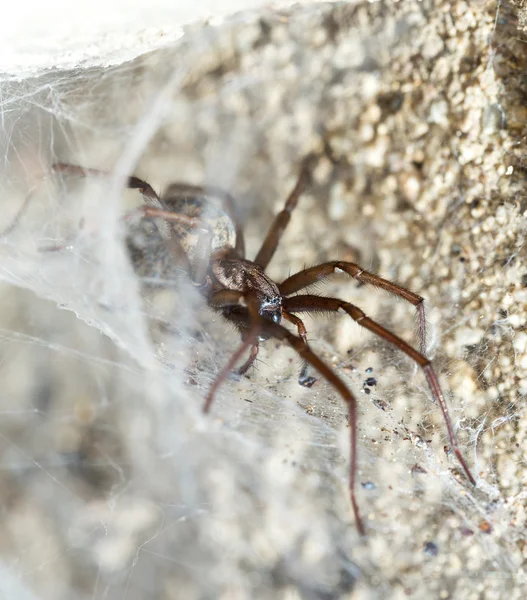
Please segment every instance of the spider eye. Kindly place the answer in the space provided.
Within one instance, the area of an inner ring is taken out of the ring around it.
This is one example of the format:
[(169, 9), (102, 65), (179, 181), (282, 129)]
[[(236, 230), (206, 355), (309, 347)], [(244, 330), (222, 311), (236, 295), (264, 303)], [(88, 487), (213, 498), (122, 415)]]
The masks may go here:
[(281, 312), (281, 303), (277, 303), (276, 301), (272, 303), (263, 304), (260, 309), (260, 314), (266, 318), (276, 323), (280, 323), (282, 315)]

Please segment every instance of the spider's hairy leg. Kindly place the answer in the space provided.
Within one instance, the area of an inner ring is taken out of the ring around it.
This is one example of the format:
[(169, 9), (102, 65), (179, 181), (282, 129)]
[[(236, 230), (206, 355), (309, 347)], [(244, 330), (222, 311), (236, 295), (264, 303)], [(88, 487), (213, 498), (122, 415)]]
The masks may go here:
[[(301, 338), (306, 346), (308, 345), (307, 338), (307, 332), (303, 321), (298, 317), (282, 309), (282, 317), (290, 322), (297, 327), (299, 337)], [(316, 383), (317, 379), (314, 377), (309, 375), (308, 370), (308, 363), (304, 360), (302, 366), (298, 380), (299, 384), (305, 387), (312, 387)]]
[(348, 406), (350, 436), (349, 493), (359, 535), (365, 535), (365, 529), (360, 514), (355, 494), (357, 465), (357, 404), (356, 399), (345, 383), (325, 362), (306, 345), (302, 339), (296, 336), (280, 325), (266, 320), (262, 327), (266, 335), (285, 341), (308, 363), (322, 375), (337, 391)]
[(250, 354), (248, 358), (244, 364), (237, 370), (237, 374), (241, 376), (243, 375), (250, 369), (257, 357), (259, 352), (259, 344), (258, 339), (252, 343)]
[(209, 299), (209, 304), (214, 308), (219, 310), (233, 306), (237, 306), (248, 307), (249, 315), (253, 318), (249, 318), (250, 326), (249, 330), (244, 337), (241, 344), (215, 379), (207, 394), (203, 410), (204, 413), (209, 412), (215, 397), (216, 392), (223, 381), (229, 376), (238, 361), (250, 345), (251, 347), (251, 354), (249, 358), (241, 368), (240, 371), (246, 367), (249, 368), (256, 357), (253, 349), (255, 345), (258, 349), (257, 337), (261, 327), (257, 303), (255, 299), (251, 297), (247, 297), (245, 293), (229, 289), (218, 291), (212, 294)]
[(477, 485), (459, 449), (447, 406), (435, 372), (429, 359), (413, 348), (403, 340), (370, 318), (359, 308), (349, 303), (339, 299), (322, 297), (311, 295), (300, 295), (289, 298), (284, 298), (284, 307), (291, 312), (309, 312), (320, 311), (335, 312), (344, 311), (362, 327), (364, 327), (401, 350), (422, 368), (434, 400), (440, 406), (447, 429), (451, 447), (454, 451), (458, 460), (469, 480), (472, 484)]
[(213, 294), (208, 302), (215, 308), (224, 308), (230, 306), (247, 306), (248, 311), (244, 319), (250, 326), (249, 332), (236, 352), (231, 358), (229, 362), (218, 376), (207, 396), (203, 411), (208, 412), (212, 403), (214, 394), (220, 385), (226, 378), (236, 362), (257, 336), (261, 332), (270, 337), (287, 342), (301, 357), (321, 374), (338, 392), (348, 406), (350, 439), (349, 493), (359, 535), (365, 535), (365, 529), (361, 518), (355, 494), (357, 466), (357, 400), (342, 379), (320, 358), (309, 347), (305, 341), (288, 331), (285, 327), (262, 317), (258, 311), (258, 306), (254, 299), (240, 292), (229, 290), (222, 290)]
[[(56, 163), (51, 166), (54, 173), (63, 173), (80, 177), (87, 177), (92, 176), (109, 178), (112, 174), (106, 171), (92, 168), (87, 168), (76, 165), (65, 163)], [(162, 203), (160, 197), (148, 183), (135, 176), (130, 176), (126, 178), (126, 187), (133, 189), (138, 189), (145, 198), (148, 205), (161, 207)]]
[(308, 155), (302, 162), (299, 176), (293, 189), (290, 193), (282, 210), (275, 218), (259, 251), (254, 261), (258, 265), (263, 269), (267, 267), (275, 252), (279, 242), (290, 220), (292, 212), (296, 206), (299, 198), (306, 186), (308, 181), (311, 168), (315, 159), (314, 155)]
[(326, 278), (334, 273), (344, 272), (360, 282), (386, 291), (409, 302), (416, 308), (418, 323), (418, 333), (420, 353), (426, 356), (426, 319), (424, 303), (424, 298), (403, 287), (369, 272), (354, 263), (343, 261), (331, 261), (301, 271), (287, 278), (279, 287), (280, 291), (284, 296), (288, 296)]
[[(64, 174), (85, 178), (90, 176), (107, 178), (111, 176), (110, 172), (91, 168), (87, 168), (76, 165), (65, 163), (54, 163), (51, 167), (51, 173)], [(148, 183), (134, 176), (126, 178), (126, 186), (133, 189), (137, 188), (145, 198), (147, 204), (161, 207), (162, 203), (158, 195)], [(19, 223), (21, 218), (29, 206), (37, 187), (35, 185), (30, 191), (12, 222), (4, 230), (0, 232), (0, 239), (10, 234)], [(56, 246), (48, 250), (62, 249), (62, 246)], [(41, 180), (43, 181), (50, 173), (42, 175)], [(44, 248), (45, 252), (49, 248)]]
[[(253, 364), (257, 357), (259, 352), (259, 341), (256, 333), (250, 330), (242, 333), (242, 344), (224, 369), (226, 373), (225, 378), (234, 367), (236, 363), (247, 347), (251, 345), (250, 355), (246, 361), (236, 372), (240, 376), (244, 375), (250, 368)], [(240, 306), (247, 307), (246, 294), (238, 291), (225, 289), (214, 293), (209, 298), (209, 303), (213, 308), (218, 309), (226, 308), (232, 306)], [(257, 306), (256, 299), (250, 298), (253, 305), (253, 310), (257, 312)], [(217, 385), (215, 381), (216, 390), (221, 381)], [(247, 343), (247, 335), (250, 339)], [(210, 403), (208, 407), (206, 413), (210, 407)], [(212, 403), (212, 397), (209, 402)], [(215, 396), (213, 391), (212, 396)]]
[(248, 347), (254, 344), (257, 338), (258, 332), (260, 328), (257, 320), (255, 320), (251, 329), (236, 351), (231, 357), (228, 362), (217, 376), (210, 388), (207, 394), (203, 410), (204, 413), (208, 413), (213, 403), (216, 392), (220, 386), (233, 370), (236, 364)]

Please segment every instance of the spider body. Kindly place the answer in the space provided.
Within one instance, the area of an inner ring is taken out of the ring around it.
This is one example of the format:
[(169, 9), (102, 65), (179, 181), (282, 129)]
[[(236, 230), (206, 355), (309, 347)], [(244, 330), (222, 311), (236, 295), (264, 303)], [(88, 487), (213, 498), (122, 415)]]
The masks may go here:
[[(159, 196), (148, 183), (134, 176), (128, 178), (126, 186), (140, 190), (145, 202), (144, 206), (124, 217), (129, 223), (126, 241), (135, 270), (150, 285), (174, 285), (174, 277), (188, 276), (199, 289), (212, 309), (219, 312), (240, 331), (242, 342), (211, 386), (204, 405), (205, 413), (210, 410), (216, 390), (250, 348), (250, 355), (237, 372), (244, 374), (256, 360), (260, 342), (273, 337), (289, 343), (303, 359), (298, 383), (310, 387), (316, 380), (307, 373), (308, 365), (315, 369), (335, 388), (347, 405), (349, 413), (350, 445), (349, 488), (351, 502), (359, 533), (365, 532), (355, 495), (357, 468), (357, 406), (355, 396), (338, 373), (328, 366), (309, 346), (305, 326), (296, 313), (338, 312), (347, 314), (360, 326), (367, 329), (402, 351), (422, 369), (433, 399), (441, 409), (452, 449), (471, 483), (475, 482), (459, 449), (444, 397), (432, 365), (426, 354), (426, 340), (424, 304), (422, 297), (394, 283), (362, 269), (358, 264), (342, 261), (332, 261), (311, 267), (292, 275), (280, 283), (273, 281), (265, 272), (301, 194), (309, 181), (314, 157), (308, 156), (302, 163), (299, 177), (282, 210), (276, 217), (255, 259), (246, 259), (243, 232), (238, 220), (235, 202), (229, 194), (221, 189), (177, 183), (170, 186), (164, 196)], [(405, 300), (414, 306), (418, 317), (420, 350), (416, 349), (399, 337), (366, 315), (360, 308), (340, 299), (297, 293), (316, 282), (321, 281), (336, 272), (343, 272), (360, 282), (388, 292)], [(53, 172), (81, 176), (108, 176), (103, 172), (67, 164), (54, 164)], [(284, 319), (297, 328), (297, 336), (282, 324)]]
[[(168, 222), (164, 220), (142, 218), (128, 229), (126, 241), (135, 271), (150, 285), (174, 285), (174, 281), (184, 270), (199, 287), (209, 302), (216, 291), (231, 290), (246, 295), (253, 295), (258, 305), (259, 314), (279, 324), (282, 320), (282, 297), (277, 284), (267, 276), (260, 266), (244, 257), (244, 240), (229, 210), (214, 193), (201, 193), (187, 186), (173, 184), (158, 201), (152, 202), (151, 206), (187, 217), (195, 222)], [(222, 309), (223, 315), (241, 330), (246, 329), (241, 312), (231, 305)], [(177, 247), (166, 243), (169, 239), (177, 240)], [(200, 260), (207, 263), (200, 276)], [(268, 338), (260, 331), (259, 340), (263, 341)], [(206, 245), (205, 254), (199, 249)], [(195, 226), (196, 220), (200, 225), (200, 229)]]
[[(126, 241), (134, 269), (149, 285), (160, 286), (174, 285), (174, 281), (184, 273), (191, 272), (199, 260), (200, 231), (186, 222), (170, 222), (160, 219), (155, 220), (142, 218), (131, 223), (127, 231)], [(215, 197), (209, 194), (196, 195), (196, 192), (189, 191), (177, 192), (177, 186), (171, 186), (159, 201), (151, 201), (150, 206), (186, 216), (191, 220), (198, 220), (211, 232), (210, 247), (211, 253), (221, 250), (236, 248), (237, 230), (232, 218)], [(166, 242), (172, 238), (177, 240), (177, 251)]]
[[(282, 298), (277, 284), (269, 278), (259, 266), (232, 253), (228, 258), (216, 260), (212, 262), (210, 273), (212, 281), (213, 294), (224, 289), (233, 290), (245, 296), (253, 295), (260, 315), (276, 323), (280, 323), (282, 318)], [(226, 307), (223, 312), (228, 317), (231, 313), (231, 307)]]
[[(186, 215), (191, 218), (198, 219), (211, 229), (210, 253), (225, 249), (236, 248), (237, 235), (236, 226), (232, 217), (223, 205), (221, 200), (211, 194), (196, 195), (196, 192), (178, 192), (178, 185), (172, 185), (167, 190), (165, 194), (161, 199), (161, 205), (172, 212)], [(194, 228), (187, 224), (174, 222), (171, 226), (173, 231), (186, 255), (192, 262), (195, 258), (196, 252), (199, 243), (199, 235)], [(158, 228), (164, 224), (158, 224)]]

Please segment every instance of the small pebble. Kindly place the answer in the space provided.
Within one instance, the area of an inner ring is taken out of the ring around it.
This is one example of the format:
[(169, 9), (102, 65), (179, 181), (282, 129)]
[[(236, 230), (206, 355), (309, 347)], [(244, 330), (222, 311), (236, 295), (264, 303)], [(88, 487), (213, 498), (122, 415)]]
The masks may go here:
[(437, 556), (439, 551), (438, 547), (435, 543), (431, 542), (426, 542), (424, 549), (425, 554), (429, 555), (430, 556)]
[(411, 470), (412, 475), (419, 473), (420, 474), (424, 474), (428, 472), (424, 469), (424, 468), (417, 464), (414, 464), (414, 465)]
[(386, 411), (388, 407), (388, 405), (385, 401), (372, 399), (374, 405), (381, 409), (381, 410)]
[(479, 530), (486, 534), (490, 534), (492, 531), (492, 525), (487, 521), (482, 521), (479, 525)]
[(362, 487), (367, 490), (375, 490), (376, 488), (375, 484), (373, 482), (369, 481), (361, 483)]

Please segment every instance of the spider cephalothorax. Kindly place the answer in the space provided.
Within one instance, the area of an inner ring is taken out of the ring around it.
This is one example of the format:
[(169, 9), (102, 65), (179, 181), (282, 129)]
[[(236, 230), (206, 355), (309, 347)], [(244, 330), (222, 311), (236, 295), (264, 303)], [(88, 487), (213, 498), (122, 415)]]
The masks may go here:
[[(331, 261), (300, 271), (277, 284), (265, 272), (301, 194), (309, 179), (314, 158), (310, 156), (302, 162), (299, 177), (282, 210), (276, 217), (255, 260), (246, 259), (243, 233), (232, 197), (223, 190), (177, 183), (170, 186), (164, 196), (159, 197), (149, 184), (134, 176), (128, 178), (127, 187), (139, 189), (145, 200), (145, 206), (125, 216), (130, 222), (127, 243), (133, 265), (140, 276), (145, 277), (149, 285), (174, 285), (174, 273), (185, 273), (201, 291), (210, 307), (219, 312), (241, 332), (242, 342), (209, 390), (204, 407), (205, 412), (210, 409), (216, 390), (250, 347), (250, 355), (238, 371), (241, 375), (251, 367), (257, 356), (260, 342), (272, 337), (289, 343), (304, 360), (298, 382), (309, 387), (316, 381), (307, 371), (308, 365), (314, 367), (339, 393), (348, 406), (351, 448), (349, 482), (351, 501), (359, 532), (364, 531), (355, 495), (357, 464), (357, 420), (356, 399), (341, 377), (311, 350), (307, 342), (306, 329), (297, 312), (344, 312), (360, 325), (399, 349), (414, 361), (422, 369), (434, 400), (441, 408), (452, 448), (471, 483), (475, 482), (458, 447), (453, 428), (438, 380), (430, 361), (426, 356), (426, 343), (424, 302), (421, 296), (365, 270), (355, 263), (340, 261)], [(389, 292), (409, 302), (417, 309), (420, 349), (416, 349), (369, 317), (358, 307), (339, 299), (297, 293), (337, 272), (343, 272), (360, 282)], [(54, 172), (83, 176), (107, 176), (104, 172), (67, 164), (55, 164)], [(281, 324), (284, 319), (297, 328), (297, 336)]]
[(250, 261), (234, 256), (230, 258), (218, 260), (211, 264), (210, 274), (213, 279), (212, 287), (216, 292), (223, 288), (249, 295), (253, 294), (258, 306), (259, 314), (279, 324), (282, 317), (282, 297), (278, 285), (265, 274), (262, 268)]

